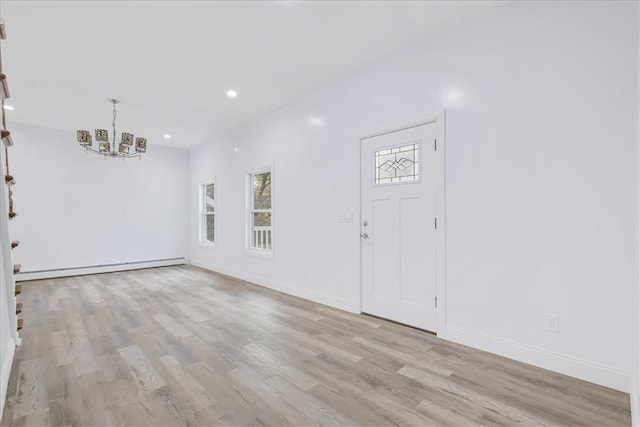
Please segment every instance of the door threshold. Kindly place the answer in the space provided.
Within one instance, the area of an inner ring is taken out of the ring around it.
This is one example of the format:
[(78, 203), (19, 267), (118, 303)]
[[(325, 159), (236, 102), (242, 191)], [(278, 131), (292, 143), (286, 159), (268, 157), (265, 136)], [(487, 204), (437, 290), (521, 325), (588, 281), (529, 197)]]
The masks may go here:
[(438, 336), (436, 332), (431, 331), (417, 327), (386, 318), (375, 315), (369, 313), (361, 312), (361, 314), (370, 317), (381, 320), (398, 325), (410, 328), (418, 331), (425, 332), (434, 336)]

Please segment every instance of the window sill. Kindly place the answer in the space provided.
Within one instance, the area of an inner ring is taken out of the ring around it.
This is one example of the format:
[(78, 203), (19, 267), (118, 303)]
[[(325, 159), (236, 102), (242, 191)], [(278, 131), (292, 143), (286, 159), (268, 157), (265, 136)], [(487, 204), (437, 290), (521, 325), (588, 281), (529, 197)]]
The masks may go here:
[(260, 249), (246, 248), (245, 251), (245, 255), (247, 255), (265, 259), (269, 259), (273, 260), (274, 256), (273, 255), (273, 250), (269, 251), (261, 250)]
[(217, 249), (217, 247), (216, 243), (213, 243), (200, 241), (199, 244), (204, 247), (210, 249)]

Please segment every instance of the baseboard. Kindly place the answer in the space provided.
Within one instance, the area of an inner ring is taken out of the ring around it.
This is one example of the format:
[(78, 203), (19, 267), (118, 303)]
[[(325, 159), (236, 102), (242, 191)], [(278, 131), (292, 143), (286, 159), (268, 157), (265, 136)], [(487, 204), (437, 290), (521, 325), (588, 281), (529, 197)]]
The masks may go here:
[(453, 325), (447, 325), (443, 334), (439, 331), (438, 336), (448, 340), (536, 366), (590, 382), (627, 393), (630, 392), (631, 374), (622, 370), (555, 352), (497, 337)]
[(64, 277), (86, 275), (103, 273), (124, 271), (149, 268), (167, 266), (182, 265), (186, 263), (186, 257), (157, 260), (131, 262), (93, 266), (78, 267), (25, 272), (18, 273), (15, 277), (16, 282)]
[[(631, 373), (621, 370), (562, 354), (482, 333), (453, 325), (447, 325), (444, 331), (439, 331), (438, 336), (445, 339), (546, 369), (590, 382), (627, 393), (630, 392)], [(354, 313), (359, 313), (361, 309), (354, 302), (320, 292), (267, 279), (203, 261), (191, 259), (192, 265), (249, 282), (298, 297)]]
[(15, 352), (15, 342), (13, 338), (10, 338), (8, 344), (7, 351), (6, 349), (7, 354), (2, 356), (2, 364), (0, 372), (0, 419), (1, 419), (6, 401), (8, 385), (11, 370)]
[(291, 285), (254, 275), (227, 268), (226, 267), (205, 262), (199, 260), (191, 259), (191, 265), (246, 281), (255, 284), (304, 299), (354, 313), (360, 313), (360, 309), (355, 302), (313, 290)]

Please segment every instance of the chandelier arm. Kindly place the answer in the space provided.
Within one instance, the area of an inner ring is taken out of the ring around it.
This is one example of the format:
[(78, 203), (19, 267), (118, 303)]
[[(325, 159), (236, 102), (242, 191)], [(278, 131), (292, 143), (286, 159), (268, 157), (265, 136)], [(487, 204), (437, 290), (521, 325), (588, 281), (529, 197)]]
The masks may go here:
[[(135, 143), (135, 153), (130, 153), (130, 146), (133, 145), (133, 134), (126, 133), (126, 141), (122, 140), (121, 142), (117, 142), (117, 130), (116, 126), (117, 112), (116, 106), (120, 101), (116, 99), (108, 99), (113, 105), (112, 131), (113, 133), (112, 141), (113, 145), (109, 144), (108, 131), (105, 130), (106, 135), (106, 139), (98, 139), (98, 130), (96, 130), (96, 139), (99, 143), (99, 150), (91, 148), (91, 136), (88, 131), (82, 130), (77, 131), (78, 137), (78, 141), (85, 149), (85, 153), (90, 152), (94, 154), (103, 156), (106, 160), (107, 156), (113, 158), (136, 158), (141, 159), (146, 150), (146, 138), (137, 137)], [(101, 143), (109, 147), (108, 151), (102, 151)], [(104, 138), (101, 131), (100, 138)]]
[(139, 157), (139, 153), (131, 154), (122, 154), (115, 152), (101, 152), (97, 150), (90, 147), (84, 147), (87, 152), (90, 152), (97, 155), (118, 158), (134, 158)]

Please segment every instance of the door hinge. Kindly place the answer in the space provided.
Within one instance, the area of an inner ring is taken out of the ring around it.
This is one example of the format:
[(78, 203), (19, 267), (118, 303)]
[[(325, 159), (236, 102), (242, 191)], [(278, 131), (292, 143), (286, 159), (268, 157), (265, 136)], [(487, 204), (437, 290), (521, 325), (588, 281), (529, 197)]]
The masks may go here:
[(434, 139), (434, 151), (437, 151), (437, 139)]
[(438, 299), (436, 295), (434, 298), (434, 305), (437, 309), (438, 302)]
[(437, 229), (437, 218), (434, 218), (434, 229)]

